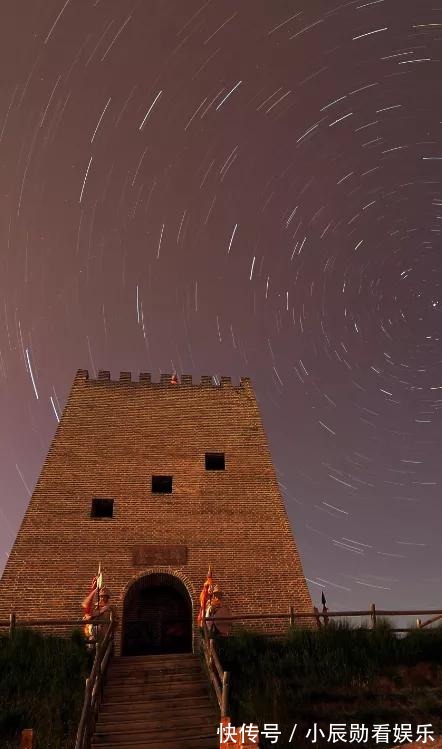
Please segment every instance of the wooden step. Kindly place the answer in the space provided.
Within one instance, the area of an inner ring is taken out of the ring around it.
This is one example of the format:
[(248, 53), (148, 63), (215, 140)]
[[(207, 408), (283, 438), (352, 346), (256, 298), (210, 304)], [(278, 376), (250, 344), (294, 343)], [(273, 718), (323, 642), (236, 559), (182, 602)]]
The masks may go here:
[(177, 668), (167, 667), (161, 668), (152, 668), (146, 667), (127, 671), (118, 669), (108, 669), (106, 676), (108, 680), (112, 681), (116, 679), (120, 680), (133, 679), (140, 679), (144, 678), (149, 679), (175, 678), (173, 677), (181, 678), (187, 675), (193, 677), (204, 672), (200, 664), (195, 664), (195, 666), (183, 668)]
[(129, 705), (133, 705), (141, 709), (143, 705), (147, 709), (149, 705), (158, 710), (165, 709), (177, 704), (178, 700), (184, 698), (188, 699), (189, 704), (194, 704), (202, 698), (210, 699), (209, 687), (202, 688), (200, 693), (196, 694), (188, 693), (184, 694), (180, 692), (176, 694), (157, 694), (149, 695), (143, 694), (130, 696), (123, 694), (112, 695), (111, 697), (107, 696), (105, 691), (103, 700), (100, 707), (105, 710), (110, 709), (116, 711), (125, 709)]
[(127, 669), (132, 668), (142, 668), (146, 666), (155, 668), (168, 667), (186, 667), (203, 662), (203, 656), (199, 654), (198, 655), (190, 654), (185, 657), (179, 656), (169, 657), (171, 656), (138, 656), (133, 658), (117, 657), (112, 658), (109, 664), (109, 668), (123, 668)]
[(134, 686), (144, 685), (151, 686), (169, 684), (178, 685), (182, 683), (194, 682), (199, 683), (205, 679), (205, 677), (200, 669), (190, 673), (186, 672), (179, 673), (145, 672), (129, 675), (107, 674), (106, 684), (110, 686), (120, 686), (127, 688)]
[(112, 678), (108, 676), (105, 682), (105, 688), (112, 688), (116, 687), (129, 690), (133, 687), (145, 686), (147, 688), (152, 688), (165, 686), (169, 687), (173, 687), (192, 683), (199, 684), (208, 682), (208, 680), (201, 671), (197, 671), (193, 674), (182, 674), (178, 676), (173, 676), (167, 675), (163, 676), (144, 674), (140, 676), (124, 677), (116, 676)]
[(137, 664), (115, 664), (113, 663), (108, 666), (108, 674), (131, 674), (148, 672), (151, 673), (173, 672), (171, 673), (193, 672), (201, 668), (201, 661), (197, 660), (190, 661), (180, 661), (176, 663), (170, 662), (145, 662)]
[(134, 681), (126, 683), (122, 682), (109, 682), (104, 686), (105, 694), (111, 695), (118, 694), (127, 694), (128, 696), (138, 694), (147, 694), (145, 695), (155, 694), (162, 695), (172, 691), (175, 696), (179, 694), (181, 689), (184, 696), (194, 688), (196, 692), (202, 687), (208, 686), (208, 681), (199, 676), (194, 679), (189, 678), (185, 681), (156, 681), (150, 682), (138, 681)]
[(172, 713), (181, 714), (192, 710), (209, 709), (213, 708), (217, 713), (217, 708), (211, 699), (209, 693), (198, 697), (187, 696), (176, 698), (152, 701), (148, 699), (136, 700), (124, 700), (120, 702), (102, 702), (100, 706), (100, 716), (130, 716), (134, 714), (152, 715)]
[(144, 663), (190, 663), (193, 661), (198, 661), (202, 659), (198, 653), (162, 653), (159, 655), (120, 655), (116, 656), (110, 661), (109, 666), (114, 665), (132, 664), (137, 665)]
[(186, 726), (193, 726), (198, 733), (210, 726), (217, 725), (218, 716), (214, 710), (199, 709), (185, 712), (178, 715), (174, 712), (170, 712), (167, 714), (146, 716), (142, 713), (135, 715), (130, 715), (123, 718), (118, 718), (113, 715), (109, 715), (103, 720), (102, 716), (99, 716), (95, 729), (97, 733), (121, 733), (127, 731), (129, 727), (132, 732), (138, 732), (139, 730), (160, 731), (167, 725), (168, 728), (180, 728)]
[(170, 739), (160, 740), (154, 740), (150, 741), (148, 747), (143, 739), (135, 741), (128, 741), (125, 743), (117, 743), (109, 742), (105, 744), (96, 744), (92, 739), (91, 749), (102, 749), (106, 746), (106, 749), (219, 749), (219, 736), (201, 736), (197, 738), (175, 739), (172, 743)]
[(176, 700), (183, 696), (197, 698), (209, 696), (209, 686), (202, 685), (198, 690), (194, 687), (184, 691), (180, 689), (176, 691), (172, 690), (160, 693), (143, 691), (136, 693), (119, 692), (111, 694), (105, 692), (102, 705), (112, 705), (115, 710), (118, 705), (129, 702), (136, 703), (150, 703), (160, 706), (175, 704)]
[(190, 669), (184, 669), (172, 670), (171, 668), (165, 669), (146, 669), (129, 672), (117, 671), (113, 671), (109, 670), (106, 675), (106, 680), (110, 683), (116, 681), (123, 683), (132, 681), (148, 681), (175, 680), (180, 681), (186, 678), (195, 678), (204, 674), (200, 665)]
[(104, 702), (117, 702), (141, 699), (161, 700), (175, 698), (182, 696), (189, 696), (199, 697), (208, 694), (209, 686), (206, 682), (202, 681), (197, 683), (188, 682), (177, 685), (168, 684), (151, 686), (145, 685), (133, 686), (126, 688), (107, 686), (104, 691)]
[(99, 720), (103, 719), (108, 721), (110, 719), (114, 722), (122, 720), (136, 720), (138, 715), (144, 718), (149, 719), (158, 717), (162, 719), (167, 715), (185, 716), (189, 714), (196, 715), (215, 715), (217, 720), (219, 712), (219, 707), (208, 695), (206, 698), (196, 700), (192, 699), (179, 702), (175, 700), (156, 702), (153, 706), (150, 701), (140, 701), (134, 704), (132, 703), (109, 704), (101, 706), (100, 711)]
[(176, 740), (193, 739), (198, 739), (202, 737), (212, 738), (216, 736), (216, 727), (206, 725), (205, 727), (198, 728), (190, 727), (172, 728), (164, 727), (160, 730), (148, 731), (135, 731), (129, 730), (123, 733), (109, 732), (95, 732), (93, 740), (95, 746), (99, 747), (111, 743), (115, 744), (128, 743), (134, 743), (138, 741), (144, 741), (146, 747), (150, 747), (151, 743), (156, 740), (168, 740), (171, 748)]

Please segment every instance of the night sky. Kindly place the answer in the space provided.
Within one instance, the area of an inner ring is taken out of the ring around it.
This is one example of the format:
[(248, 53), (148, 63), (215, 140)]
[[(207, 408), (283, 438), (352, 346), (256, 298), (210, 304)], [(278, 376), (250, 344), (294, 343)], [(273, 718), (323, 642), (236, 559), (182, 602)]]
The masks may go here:
[(252, 377), (277, 473), (315, 604), (324, 587), (329, 608), (414, 607), (441, 608), (441, 528), (442, 290), (441, 285), (442, 157), (442, 9), (436, 0), (321, 0), (79, 0), (1, 0), (0, 171), (0, 569), (4, 565), (47, 452), (77, 368), (110, 370), (115, 379), (121, 370), (150, 371), (155, 381), (163, 372)]

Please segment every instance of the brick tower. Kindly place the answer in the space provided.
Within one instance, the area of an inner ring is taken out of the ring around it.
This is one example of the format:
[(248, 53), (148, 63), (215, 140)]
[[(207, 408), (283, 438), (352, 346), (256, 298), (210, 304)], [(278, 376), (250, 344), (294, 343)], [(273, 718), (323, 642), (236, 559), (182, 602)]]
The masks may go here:
[(236, 387), (227, 376), (216, 386), (210, 377), (201, 377), (201, 384), (192, 384), (191, 376), (183, 376), (179, 384), (172, 383), (170, 375), (162, 375), (160, 383), (152, 383), (149, 374), (140, 373), (139, 382), (132, 382), (130, 373), (122, 372), (119, 381), (110, 381), (109, 372), (99, 372), (97, 380), (90, 380), (86, 370), (78, 371), (64, 411), (0, 583), (0, 620), (14, 610), (18, 618), (73, 618), (81, 615), (80, 603), (100, 562), (119, 619), (117, 646), (124, 653), (142, 652), (149, 641), (153, 652), (167, 651), (173, 641), (174, 623), (181, 622), (181, 649), (191, 649), (195, 638), (199, 593), (210, 563), (232, 614), (287, 612), (291, 604), (298, 611), (312, 611), (311, 600), (274, 471), (254, 392), (249, 379), (244, 377)]

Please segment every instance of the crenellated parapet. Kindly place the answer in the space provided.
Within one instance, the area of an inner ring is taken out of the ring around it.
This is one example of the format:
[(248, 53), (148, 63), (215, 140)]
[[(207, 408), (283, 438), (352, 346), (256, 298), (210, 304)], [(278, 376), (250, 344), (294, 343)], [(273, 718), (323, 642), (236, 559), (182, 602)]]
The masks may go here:
[[(233, 383), (231, 376), (222, 376), (218, 378), (208, 375), (201, 375), (198, 382), (193, 382), (193, 376), (184, 374), (178, 378), (175, 374), (169, 373), (161, 373), (158, 381), (153, 381), (150, 373), (143, 372), (139, 373), (138, 379), (132, 379), (132, 373), (125, 371), (120, 372), (119, 380), (111, 379), (111, 373), (107, 370), (99, 370), (96, 379), (90, 378), (88, 370), (78, 370), (75, 378), (76, 382), (87, 382), (91, 384), (100, 383), (115, 385), (139, 385), (157, 388), (184, 388), (188, 387), (209, 388), (220, 388), (239, 387)], [(246, 388), (251, 386), (251, 380), (247, 377), (240, 377), (239, 386)]]

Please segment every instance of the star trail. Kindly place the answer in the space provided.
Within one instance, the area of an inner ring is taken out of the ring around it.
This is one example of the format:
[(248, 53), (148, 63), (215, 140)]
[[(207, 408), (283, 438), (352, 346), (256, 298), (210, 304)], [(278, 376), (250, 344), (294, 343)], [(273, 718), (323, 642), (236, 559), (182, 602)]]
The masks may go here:
[(153, 0), (122, 3), (116, 0), (4, 1), (2, 11), (2, 73), (0, 91), (0, 446), (0, 568), (6, 561), (78, 368), (109, 369), (115, 379), (120, 371), (189, 374), (251, 378), (257, 394), (278, 478), (315, 604), (325, 589), (329, 608), (440, 607), (441, 507), (442, 324), (441, 251), (442, 194), (441, 165), (442, 6), (427, 0), (321, 1), (307, 0)]

